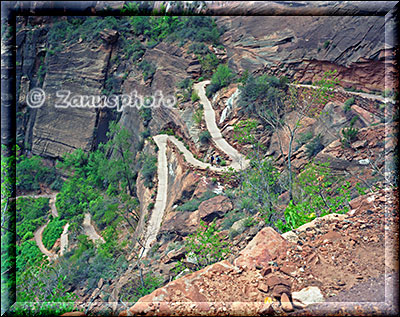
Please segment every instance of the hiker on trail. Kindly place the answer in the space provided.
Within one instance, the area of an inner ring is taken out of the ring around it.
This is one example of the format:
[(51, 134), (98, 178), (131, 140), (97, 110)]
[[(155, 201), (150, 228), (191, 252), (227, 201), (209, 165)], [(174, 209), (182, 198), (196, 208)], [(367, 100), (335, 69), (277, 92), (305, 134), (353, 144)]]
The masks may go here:
[(218, 155), (216, 159), (216, 164), (219, 165), (221, 161), (221, 159)]
[(211, 165), (213, 164), (214, 160), (214, 156), (212, 155), (210, 159)]

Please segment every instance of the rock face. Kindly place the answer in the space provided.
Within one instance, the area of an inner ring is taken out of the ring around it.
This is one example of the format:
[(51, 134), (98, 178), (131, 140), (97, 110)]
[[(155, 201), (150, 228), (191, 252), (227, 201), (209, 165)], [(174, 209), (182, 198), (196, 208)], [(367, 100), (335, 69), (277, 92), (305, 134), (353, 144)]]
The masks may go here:
[(43, 86), (46, 96), (46, 100), (42, 107), (38, 109), (33, 130), (33, 139), (32, 150), (34, 154), (53, 157), (58, 157), (65, 153), (69, 153), (78, 148), (89, 151), (92, 147), (98, 115), (96, 109), (87, 107), (79, 108), (58, 108), (54, 105), (63, 103), (57, 96), (57, 91), (63, 90), (71, 93), (70, 97), (86, 95), (101, 95), (111, 48), (100, 43), (96, 43), (95, 46), (81, 43), (77, 43), (63, 51), (53, 55), (47, 55), (47, 70)]
[(341, 82), (344, 87), (358, 87), (371, 90), (385, 90), (385, 79), (394, 82), (394, 46), (390, 43), (384, 44), (385, 18), (376, 16), (365, 17), (339, 16), (323, 16), (319, 17), (305, 16), (266, 16), (240, 17), (219, 17), (219, 24), (228, 26), (228, 31), (223, 35), (224, 43), (228, 48), (228, 56), (230, 56), (230, 64), (238, 69), (263, 70), (276, 75), (287, 75), (301, 81), (309, 81), (318, 78), (327, 70), (338, 69)]

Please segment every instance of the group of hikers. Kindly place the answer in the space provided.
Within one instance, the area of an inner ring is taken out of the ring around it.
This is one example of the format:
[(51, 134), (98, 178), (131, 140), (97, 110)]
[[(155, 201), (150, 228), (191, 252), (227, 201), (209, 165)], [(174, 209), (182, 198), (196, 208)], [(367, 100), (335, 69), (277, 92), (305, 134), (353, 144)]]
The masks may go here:
[(210, 159), (210, 162), (212, 166), (214, 162), (215, 159), (216, 165), (220, 165), (221, 161), (221, 160), (220, 156), (216, 156), (216, 159), (214, 156), (213, 154)]

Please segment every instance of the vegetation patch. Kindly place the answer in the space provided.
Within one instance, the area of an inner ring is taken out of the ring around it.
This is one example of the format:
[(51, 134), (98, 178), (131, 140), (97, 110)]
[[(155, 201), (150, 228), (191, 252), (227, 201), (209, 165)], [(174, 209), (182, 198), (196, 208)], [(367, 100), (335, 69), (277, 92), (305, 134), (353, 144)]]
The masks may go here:
[(17, 240), (21, 242), (31, 239), (33, 237), (33, 233), (42, 225), (46, 223), (46, 221), (49, 211), (49, 198), (42, 198), (44, 197), (36, 198), (22, 197), (17, 199), (16, 209), (17, 219), (16, 217)]
[(31, 191), (40, 189), (40, 184), (44, 184), (50, 187), (55, 190), (59, 190), (62, 183), (60, 178), (57, 174), (55, 167), (51, 167), (44, 165), (43, 159), (38, 156), (33, 156), (29, 158), (24, 155), (18, 157), (16, 166), (17, 178), (16, 186), (18, 190), (22, 190)]
[(62, 220), (57, 217), (56, 219), (52, 217), (51, 221), (49, 223), (46, 227), (43, 232), (42, 241), (46, 249), (50, 250), (53, 246), (56, 241), (61, 235), (63, 231), (63, 227), (67, 224), (66, 220)]
[(216, 194), (210, 191), (206, 191), (201, 197), (190, 200), (185, 203), (181, 205), (176, 208), (177, 211), (194, 211), (198, 209), (200, 204), (204, 201), (205, 201), (214, 197), (217, 196)]

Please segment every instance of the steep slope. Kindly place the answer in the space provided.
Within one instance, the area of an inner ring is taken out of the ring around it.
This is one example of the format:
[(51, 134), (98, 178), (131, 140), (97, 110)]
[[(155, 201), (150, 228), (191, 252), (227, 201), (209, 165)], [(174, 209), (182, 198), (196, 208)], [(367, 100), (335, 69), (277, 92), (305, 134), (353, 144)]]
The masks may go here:
[[(210, 315), (255, 315), (288, 313), (296, 309), (296, 314), (319, 313), (342, 309), (350, 314), (356, 311), (364, 316), (373, 313), (392, 312), (395, 307), (395, 284), (388, 285), (388, 296), (379, 300), (374, 306), (368, 304), (356, 306), (346, 303), (346, 301), (356, 301), (351, 292), (348, 297), (336, 302), (334, 295), (339, 296), (343, 290), (350, 290), (358, 283), (359, 279), (366, 280), (379, 277), (385, 273), (398, 274), (397, 252), (392, 253), (398, 246), (396, 241), (398, 220), (395, 210), (397, 202), (393, 200), (393, 192), (388, 189), (358, 197), (349, 204), (354, 208), (346, 215), (330, 215), (316, 220), (282, 236), (269, 227), (262, 229), (233, 262), (222, 261), (169, 283), (165, 286), (142, 298), (129, 311), (134, 314), (156, 315), (192, 316), (201, 314)], [(301, 311), (305, 301), (301, 294), (314, 288), (319, 290), (322, 297), (312, 297), (308, 294), (308, 304), (320, 301), (330, 296), (333, 302), (322, 305), (312, 305)], [(284, 302), (284, 292), (290, 297), (290, 302)], [(271, 302), (263, 302), (268, 297), (273, 298)], [(126, 311), (119, 315), (127, 315)]]

